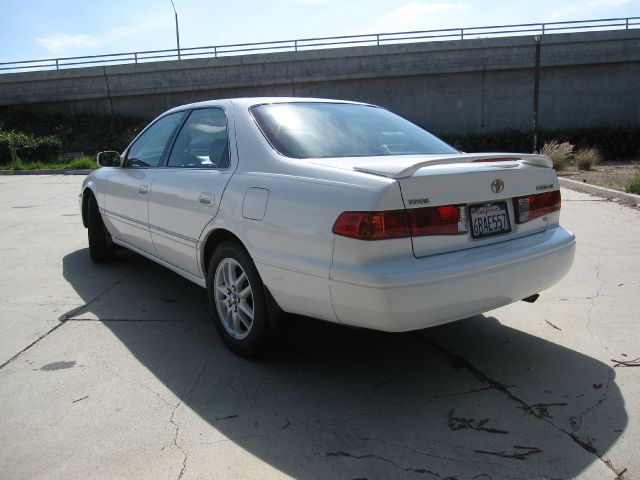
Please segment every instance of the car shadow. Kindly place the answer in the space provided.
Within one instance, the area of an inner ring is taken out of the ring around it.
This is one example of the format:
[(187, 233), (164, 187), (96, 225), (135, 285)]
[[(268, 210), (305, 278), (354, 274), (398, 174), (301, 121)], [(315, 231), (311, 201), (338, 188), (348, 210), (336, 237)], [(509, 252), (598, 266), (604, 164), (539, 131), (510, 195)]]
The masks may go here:
[(452, 478), (468, 475), (478, 478), (545, 476), (567, 478), (577, 477), (604, 457), (629, 422), (613, 369), (598, 360), (499, 323), (495, 317), (480, 316), (411, 334), (390, 334), (343, 327), (291, 316), (287, 333), (270, 354), (259, 360), (244, 360), (230, 353), (219, 339), (205, 309), (205, 291), (173, 273), (131, 252), (120, 252), (114, 264), (94, 265), (85, 248), (63, 257), (64, 277), (88, 305), (60, 319), (99, 319), (139, 361), (205, 423), (195, 422), (176, 439), (182, 450), (193, 452), (184, 465), (195, 476), (211, 476), (211, 463), (196, 461), (210, 455), (218, 468), (243, 468), (217, 452), (222, 442), (231, 442), (288, 476), (305, 479), (344, 478)]

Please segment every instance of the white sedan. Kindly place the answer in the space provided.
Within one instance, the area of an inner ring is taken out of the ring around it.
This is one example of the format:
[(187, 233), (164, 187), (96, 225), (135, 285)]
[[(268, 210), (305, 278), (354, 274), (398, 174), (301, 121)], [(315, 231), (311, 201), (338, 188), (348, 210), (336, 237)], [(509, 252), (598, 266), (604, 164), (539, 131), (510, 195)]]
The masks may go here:
[(174, 108), (152, 121), (122, 154), (102, 151), (97, 158), (101, 168), (85, 178), (80, 196), (82, 219), (88, 230), (90, 258), (99, 262), (110, 260), (119, 245), (151, 259), (207, 289), (212, 318), (225, 344), (239, 355), (252, 356), (262, 351), (275, 329), (276, 317), (283, 311), (353, 326), (396, 332), (420, 329), (468, 317), (523, 299), (533, 302), (540, 291), (558, 282), (572, 266), (576, 238), (559, 225), (561, 202), (558, 180), (548, 157), (524, 154), (463, 154), (424, 130), (385, 109), (371, 105), (346, 101), (290, 98), (245, 98), (202, 102)]

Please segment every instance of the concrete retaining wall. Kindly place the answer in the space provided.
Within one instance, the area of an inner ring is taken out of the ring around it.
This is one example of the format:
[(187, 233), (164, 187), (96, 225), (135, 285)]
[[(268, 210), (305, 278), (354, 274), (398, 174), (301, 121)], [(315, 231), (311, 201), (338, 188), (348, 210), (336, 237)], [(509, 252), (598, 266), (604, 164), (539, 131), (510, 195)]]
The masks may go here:
[[(439, 133), (457, 133), (499, 130), (509, 128), (526, 129), (532, 125), (534, 42), (531, 36), (496, 38), (334, 49), (122, 65), (0, 75), (0, 106), (27, 105), (50, 112), (136, 115), (151, 118), (171, 107), (190, 102), (215, 98), (282, 95), (322, 97), (365, 101), (385, 106)], [(540, 126), (544, 128), (576, 127), (602, 124), (623, 125), (640, 123), (640, 30), (613, 31), (547, 35), (541, 39)]]

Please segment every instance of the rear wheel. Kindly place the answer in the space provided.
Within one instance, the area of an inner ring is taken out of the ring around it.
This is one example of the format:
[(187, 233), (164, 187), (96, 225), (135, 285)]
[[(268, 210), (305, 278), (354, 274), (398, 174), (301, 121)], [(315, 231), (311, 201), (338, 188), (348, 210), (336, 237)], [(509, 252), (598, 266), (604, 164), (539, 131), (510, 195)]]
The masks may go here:
[(92, 194), (88, 201), (88, 207), (87, 216), (89, 251), (91, 259), (96, 262), (102, 263), (107, 262), (113, 259), (115, 252), (115, 246), (112, 241), (109, 233), (105, 226), (98, 208), (95, 198)]
[(253, 262), (247, 252), (235, 242), (224, 242), (216, 249), (209, 263), (207, 283), (208, 301), (215, 326), (227, 347), (237, 354), (246, 357), (253, 357), (263, 352), (269, 341), (270, 329), (263, 284)]

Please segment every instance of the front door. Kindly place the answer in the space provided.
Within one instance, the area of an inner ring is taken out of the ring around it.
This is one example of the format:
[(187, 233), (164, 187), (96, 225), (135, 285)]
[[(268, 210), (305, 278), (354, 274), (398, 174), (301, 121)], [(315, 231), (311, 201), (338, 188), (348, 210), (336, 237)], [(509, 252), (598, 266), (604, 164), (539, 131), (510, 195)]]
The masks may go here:
[(115, 239), (152, 255), (156, 255), (149, 230), (148, 209), (149, 192), (154, 179), (157, 174), (169, 142), (175, 130), (184, 116), (186, 112), (178, 112), (161, 117), (149, 126), (134, 142), (126, 152), (123, 168), (115, 169), (105, 182), (105, 223)]
[(229, 141), (229, 131), (233, 121), (227, 118), (228, 114), (222, 106), (192, 110), (177, 136), (164, 168), (160, 169), (153, 180), (149, 197), (149, 223), (152, 241), (159, 257), (165, 261), (193, 275), (202, 277), (197, 260), (197, 245), (202, 231), (216, 214), (225, 188), (237, 163), (235, 149), (230, 147), (235, 143)]

